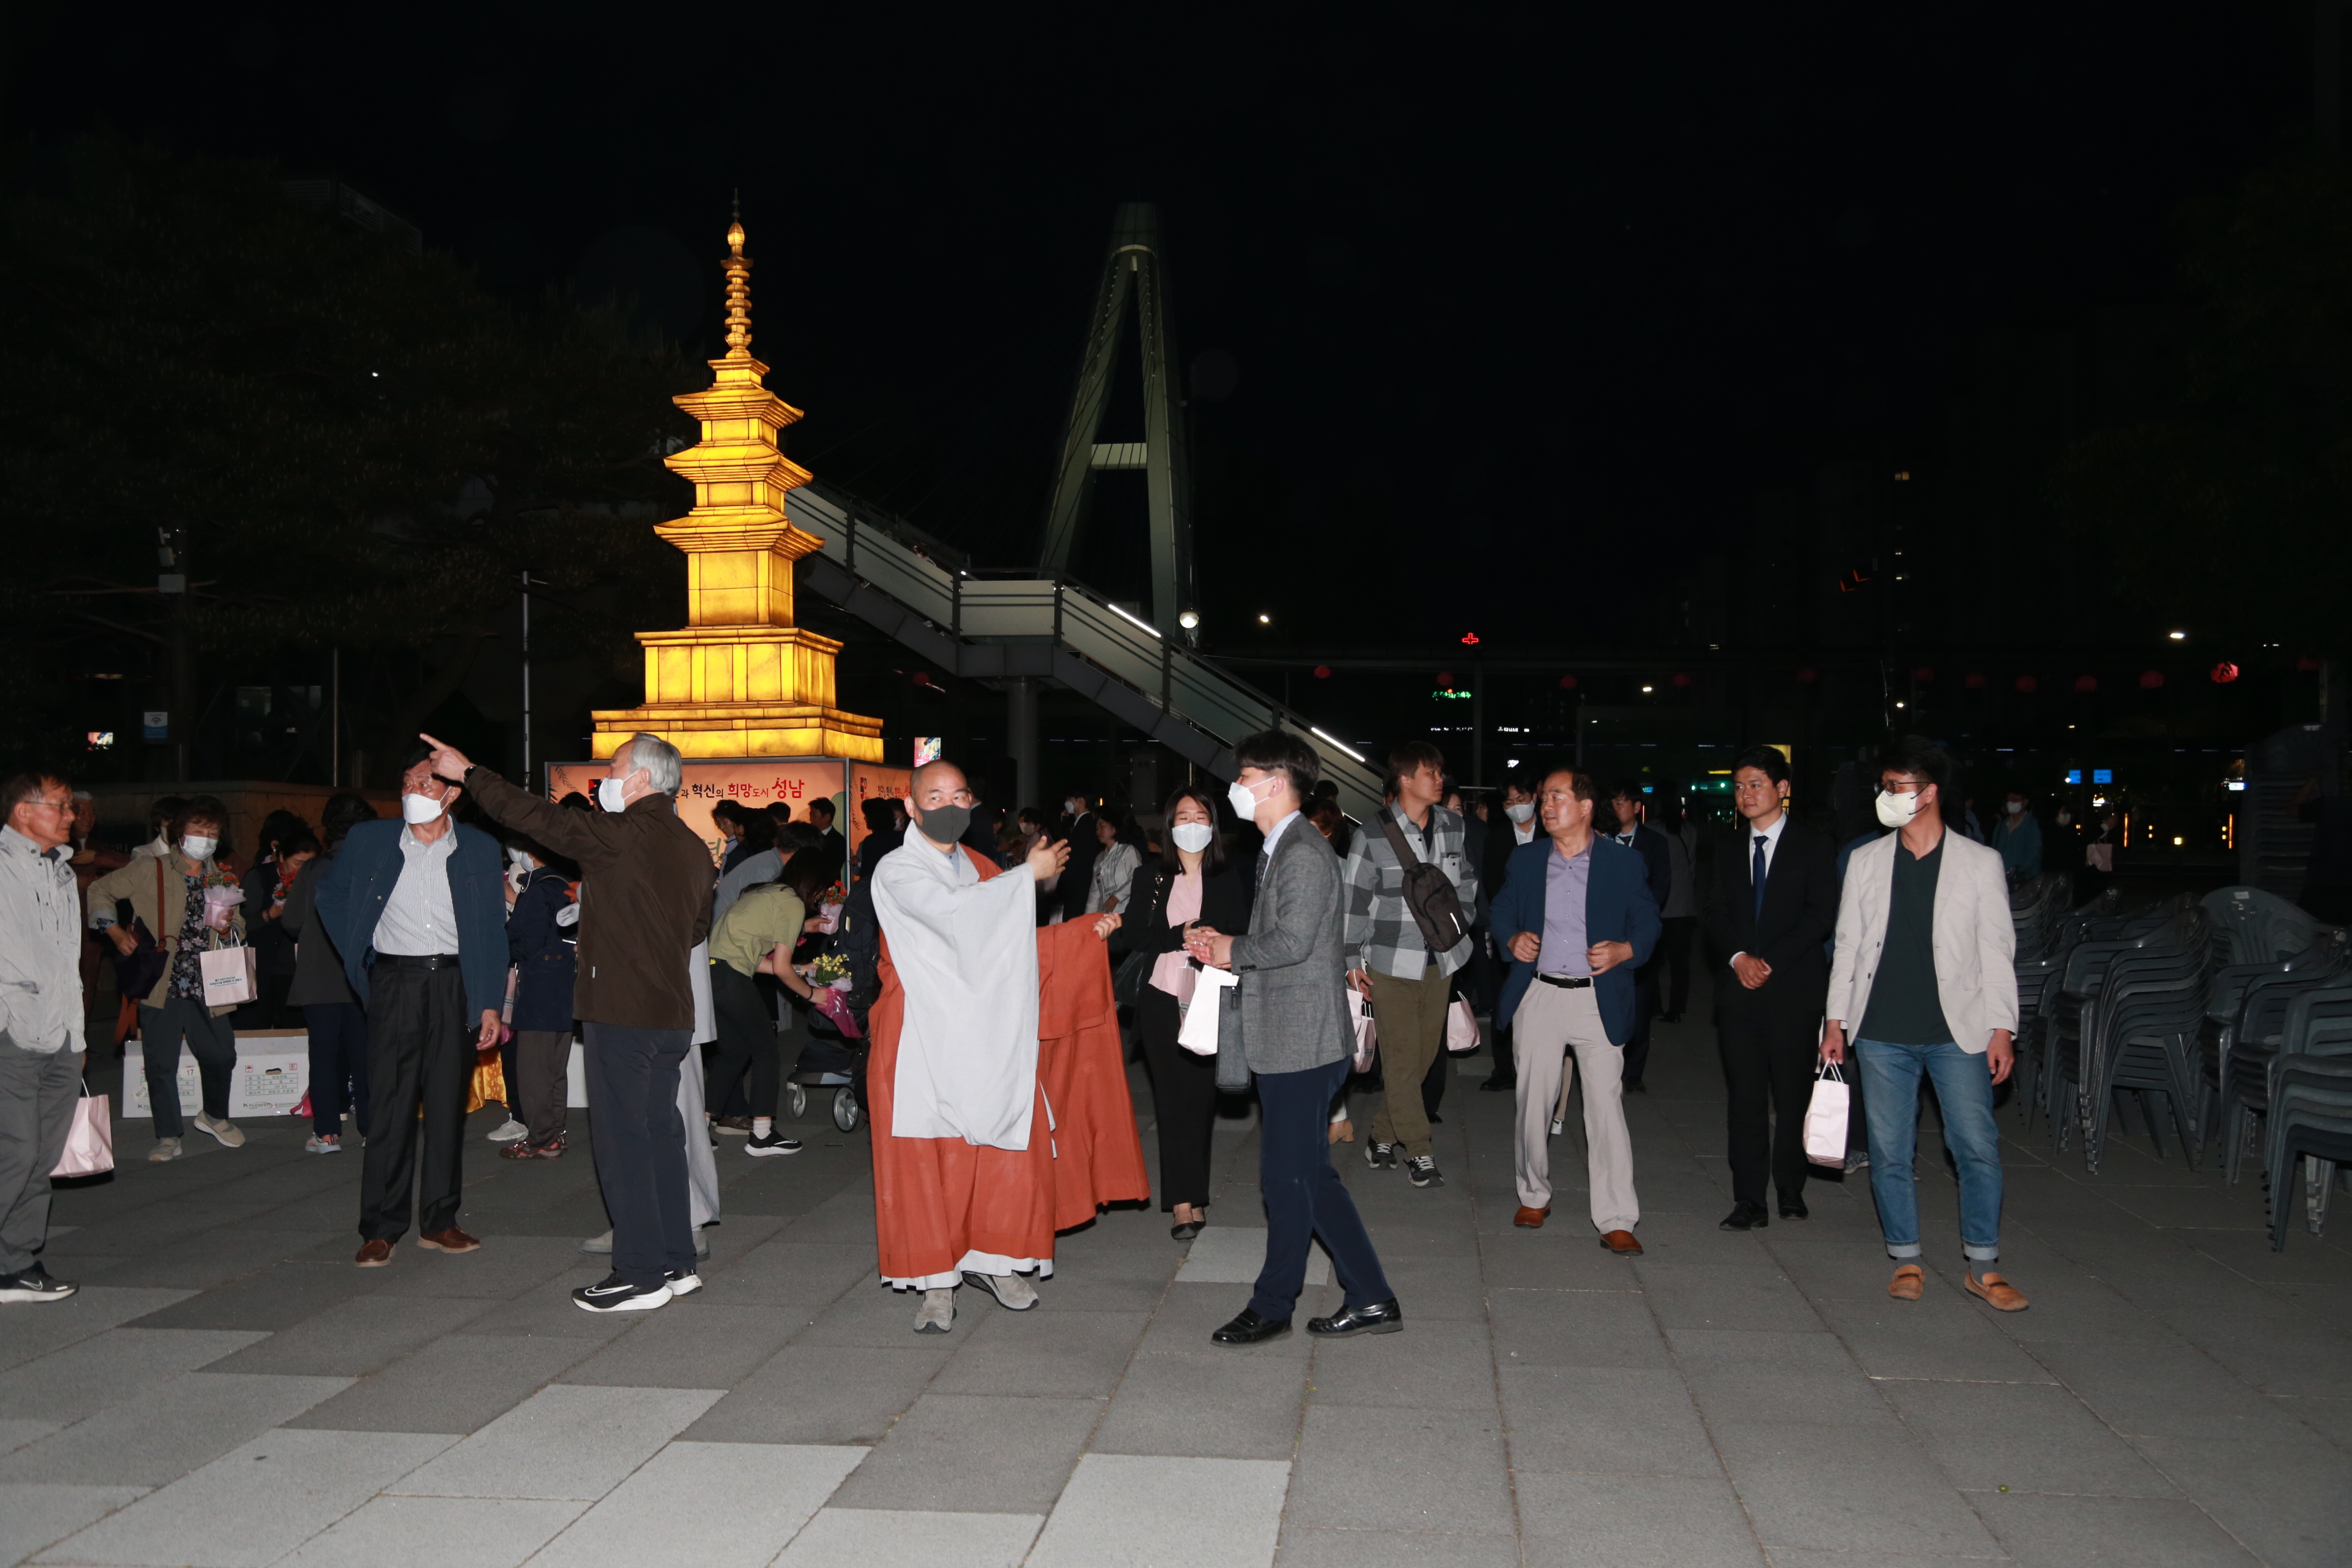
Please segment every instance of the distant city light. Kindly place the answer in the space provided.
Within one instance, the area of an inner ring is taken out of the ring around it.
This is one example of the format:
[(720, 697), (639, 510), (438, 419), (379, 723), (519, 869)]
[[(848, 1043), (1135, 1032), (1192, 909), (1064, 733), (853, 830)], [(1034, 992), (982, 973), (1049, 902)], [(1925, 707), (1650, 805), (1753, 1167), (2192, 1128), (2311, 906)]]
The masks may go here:
[(1262, 625), (1270, 625), (1271, 618), (1269, 615), (1264, 614), (1260, 614), (1257, 617), (1258, 623)]
[(1185, 610), (1179, 616), (1180, 625), (1183, 629), (1190, 630), (1196, 629), (1200, 623), (1200, 617), (1196, 611)]
[(1651, 694), (1654, 689), (1653, 686), (1645, 684), (1640, 688), (1643, 694)]
[(2185, 640), (2187, 633), (2183, 630), (2173, 630), (2168, 634), (2169, 640), (2179, 641)]

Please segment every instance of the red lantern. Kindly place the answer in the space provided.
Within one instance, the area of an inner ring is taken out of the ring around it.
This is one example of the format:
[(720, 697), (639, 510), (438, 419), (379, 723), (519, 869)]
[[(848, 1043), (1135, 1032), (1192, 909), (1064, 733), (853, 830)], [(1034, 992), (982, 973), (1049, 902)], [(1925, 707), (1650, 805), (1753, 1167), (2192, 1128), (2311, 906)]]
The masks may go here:
[(2038, 690), (2038, 678), (2032, 675), (2021, 675), (2014, 679), (2014, 689), (2022, 693), (2032, 693)]
[(2142, 672), (2138, 679), (2139, 687), (2144, 689), (2159, 689), (2165, 685), (2165, 675), (2160, 671), (2152, 669)]
[(1574, 689), (1579, 686), (1578, 678), (1571, 673), (1559, 678), (1559, 687), (1563, 689)]
[(2238, 665), (2225, 661), (2217, 664), (2210, 672), (2210, 679), (2217, 684), (2226, 684), (2233, 682), (2238, 679), (2241, 672)]
[(2079, 693), (2092, 693), (2096, 691), (2098, 688), (2097, 677), (2091, 675), (2083, 675), (2077, 677), (2074, 684), (2074, 689)]
[(1801, 667), (1795, 671), (1795, 679), (1801, 684), (1811, 685), (1818, 681), (1819, 672), (1812, 667)]
[(1931, 682), (1935, 678), (1935, 670), (1930, 667), (1921, 666), (1913, 668), (1910, 678), (1916, 682)]
[(1672, 685), (1678, 689), (1688, 689), (1692, 683), (1692, 678), (1687, 672), (1677, 672), (1672, 676)]
[(1316, 679), (1328, 679), (1332, 673), (1331, 668), (1327, 665), (1318, 665), (1313, 672)]
[(1981, 672), (1969, 672), (1964, 677), (1963, 683), (1965, 689), (1973, 690), (1984, 689), (1988, 684), (1987, 679)]

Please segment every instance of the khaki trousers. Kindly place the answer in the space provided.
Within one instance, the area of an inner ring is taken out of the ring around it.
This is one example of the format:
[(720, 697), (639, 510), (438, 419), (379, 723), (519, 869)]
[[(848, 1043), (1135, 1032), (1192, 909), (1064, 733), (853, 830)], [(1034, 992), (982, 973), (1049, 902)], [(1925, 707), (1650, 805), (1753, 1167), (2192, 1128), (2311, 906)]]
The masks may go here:
[(1426, 1110), (1422, 1098), (1422, 1083), (1435, 1058), (1443, 1052), (1450, 986), (1444, 974), (1434, 965), (1425, 968), (1422, 979), (1404, 979), (1373, 972), (1370, 975), (1383, 1092), (1382, 1104), (1373, 1121), (1372, 1137), (1376, 1142), (1399, 1143), (1407, 1158), (1429, 1155), (1433, 1152)]
[(1549, 1128), (1565, 1069), (1565, 1051), (1574, 1050), (1581, 1078), (1592, 1223), (1598, 1232), (1635, 1229), (1640, 1218), (1633, 1181), (1632, 1151), (1622, 1102), (1622, 1048), (1608, 1041), (1591, 986), (1566, 989), (1536, 981), (1530, 984), (1512, 1020), (1517, 1064), (1516, 1176), (1520, 1203), (1530, 1208), (1546, 1209), (1551, 1203), (1549, 1148)]

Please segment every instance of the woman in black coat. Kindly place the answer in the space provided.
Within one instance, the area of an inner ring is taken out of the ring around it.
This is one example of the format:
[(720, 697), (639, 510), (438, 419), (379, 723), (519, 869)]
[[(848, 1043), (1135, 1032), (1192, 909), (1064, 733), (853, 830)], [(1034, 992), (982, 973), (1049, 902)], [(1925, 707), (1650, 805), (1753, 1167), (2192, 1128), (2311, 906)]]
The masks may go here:
[(1154, 1097), (1163, 1209), (1173, 1213), (1172, 1237), (1188, 1241), (1202, 1229), (1209, 1194), (1209, 1155), (1216, 1106), (1215, 1058), (1195, 1054), (1178, 1044), (1177, 1034), (1198, 966), (1183, 954), (1185, 926), (1202, 922), (1220, 932), (1237, 934), (1246, 930), (1252, 898), (1241, 867), (1227, 861), (1216, 831), (1214, 805), (1208, 791), (1189, 784), (1171, 795), (1165, 806), (1165, 847), (1160, 856), (1139, 866), (1123, 905), (1125, 919), (1108, 941), (1118, 952), (1152, 954), (1155, 965), (1140, 989), (1134, 1016)]

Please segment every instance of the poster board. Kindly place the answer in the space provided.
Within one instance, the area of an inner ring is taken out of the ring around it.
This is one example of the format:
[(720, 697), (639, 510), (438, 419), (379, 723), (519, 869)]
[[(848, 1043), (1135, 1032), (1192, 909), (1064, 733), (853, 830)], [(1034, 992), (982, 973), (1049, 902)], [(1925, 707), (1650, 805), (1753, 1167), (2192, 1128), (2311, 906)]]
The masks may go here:
[[(683, 760), (678, 814), (711, 851), (716, 864), (724, 844), (710, 814), (711, 805), (729, 798), (757, 810), (779, 801), (791, 805), (793, 822), (806, 820), (808, 805), (820, 797), (833, 800), (836, 828), (849, 834), (852, 852), (863, 831), (850, 793), (849, 771), (866, 766), (832, 758)], [(576, 790), (593, 798), (596, 784), (610, 770), (605, 762), (572, 762), (547, 764), (549, 797), (557, 800)]]
[[(306, 1029), (237, 1031), (235, 1037), (236, 1054), (229, 1094), (229, 1115), (232, 1120), (293, 1114), (308, 1089), (308, 1038)], [(122, 1117), (144, 1119), (152, 1115), (144, 1072), (142, 1042), (133, 1040), (125, 1044), (122, 1068)], [(176, 1083), (183, 1112), (192, 1116), (202, 1108), (199, 1069), (191, 1050), (180, 1049)]]

